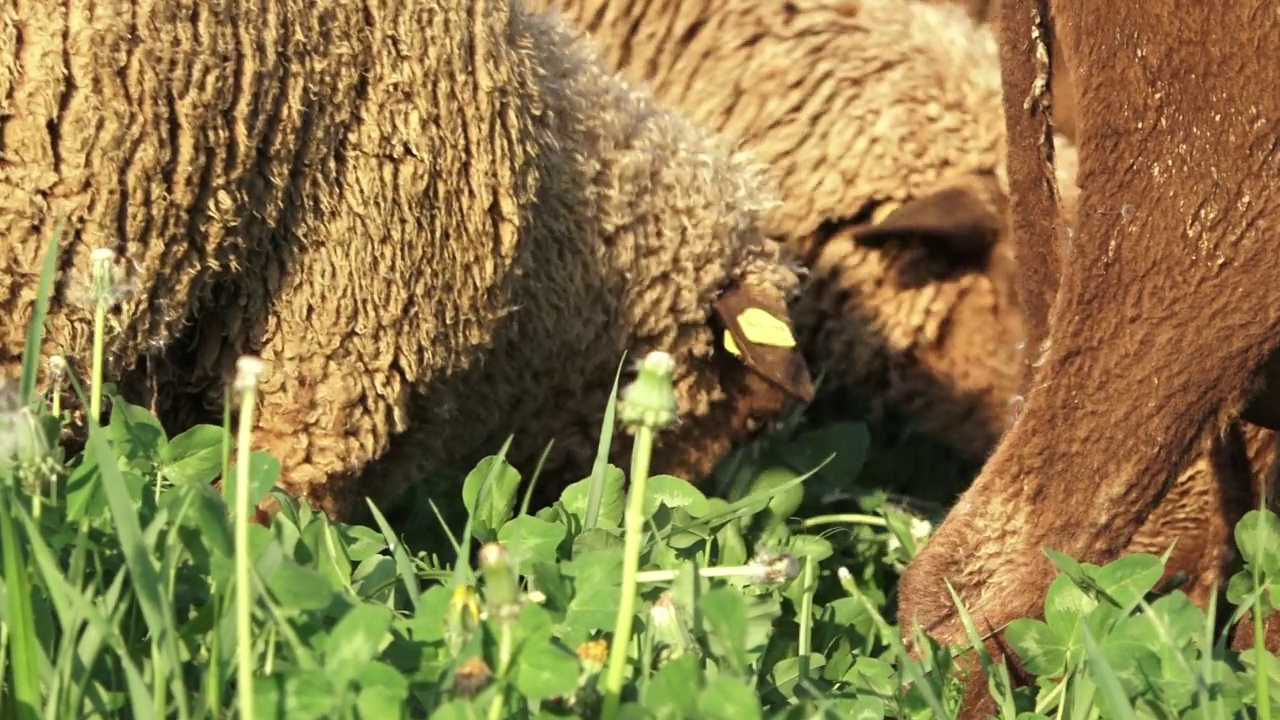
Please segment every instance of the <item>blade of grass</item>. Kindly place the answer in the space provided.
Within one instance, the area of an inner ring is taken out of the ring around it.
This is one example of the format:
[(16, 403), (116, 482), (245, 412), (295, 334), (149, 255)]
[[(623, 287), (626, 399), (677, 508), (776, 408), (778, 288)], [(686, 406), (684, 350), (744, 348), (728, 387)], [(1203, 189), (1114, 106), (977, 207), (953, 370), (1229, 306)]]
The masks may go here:
[(372, 501), (366, 498), (366, 502), (391, 552), (399, 578), (404, 584), (409, 596), (409, 600), (416, 614), (418, 608), (419, 600), (422, 592), (411, 560), (395, 533), (383, 515)]
[[(1173, 635), (1168, 625), (1159, 615), (1145, 598), (1138, 598), (1138, 606), (1142, 611), (1142, 617), (1150, 623), (1161, 645), (1168, 647), (1178, 647), (1180, 643)], [(1197, 675), (1191, 663), (1183, 653), (1176, 652), (1171, 654), (1179, 666), (1195, 682), (1197, 696), (1201, 702), (1200, 707), (1204, 708), (1209, 706), (1209, 688), (1204, 677)], [(1216, 585), (1215, 592), (1210, 594), (1210, 612), (1216, 605)]]
[(584, 517), (584, 530), (596, 527), (603, 495), (607, 467), (615, 423), (617, 399), (620, 379), (626, 356), (624, 352), (615, 374), (615, 378), (606, 407), (596, 456), (594, 460), (588, 492), (587, 505)]
[[(835, 458), (834, 453), (820, 464), (807, 472), (771, 488), (758, 490), (726, 505), (719, 510), (708, 513), (683, 524), (672, 524), (669, 534), (703, 531), (710, 532), (719, 523), (750, 515), (754, 511), (753, 505), (762, 501), (767, 502), (777, 495), (781, 494), (802, 483), (814, 475)], [(646, 552), (660, 539), (656, 537), (648, 537), (641, 549)]]
[(459, 540), (454, 536), (437, 504), (432, 500), (428, 499), (428, 504), (436, 517), (455, 555), (461, 552), (461, 546)]
[[(909, 683), (919, 689), (926, 703), (936, 718), (953, 718), (944, 708), (941, 700), (925, 680), (921, 664), (911, 657), (901, 641), (897, 632), (888, 624), (872, 602), (852, 583), (851, 576), (846, 568), (839, 567), (837, 574), (847, 594), (857, 600), (872, 619), (883, 642), (889, 645), (893, 655), (897, 658), (899, 671), (907, 676)], [(926, 647), (923, 634), (917, 622), (913, 626), (917, 646)]]
[(2, 554), (7, 595), (10, 635), (9, 640), (8, 685), (11, 691), (5, 695), (8, 707), (6, 716), (19, 720), (40, 720), (41, 681), (38, 661), (40, 652), (31, 604), (31, 590), (26, 563), (22, 549), (26, 545), (19, 540), (10, 512), (20, 504), (13, 501), (9, 491), (14, 485), (10, 478), (0, 479), (0, 542), (3, 546)]
[(141, 720), (155, 720), (157, 715), (149, 704), (149, 697), (146, 684), (136, 666), (133, 662), (128, 662), (123, 665), (131, 705), (132, 717)]
[[(9, 637), (10, 627), (7, 621), (0, 621), (0, 683), (4, 683), (7, 675), (5, 671), (10, 665), (9, 658)], [(8, 693), (0, 694), (0, 711), (10, 707), (9, 699), (11, 697)], [(3, 593), (3, 580), (0, 578), (0, 593)], [(14, 714), (11, 708), (7, 714), (10, 715)], [(0, 616), (0, 620), (3, 620), (3, 616)], [(7, 606), (7, 595), (5, 600)]]
[[(1210, 708), (1210, 699), (1206, 687), (1216, 685), (1218, 681), (1214, 670), (1215, 666), (1213, 660), (1215, 643), (1214, 638), (1214, 620), (1217, 616), (1218, 594), (1218, 587), (1215, 582), (1213, 590), (1209, 595), (1208, 607), (1205, 614), (1205, 620), (1202, 637), (1203, 647), (1200, 657), (1200, 670), (1197, 694), (1202, 708)], [(1223, 706), (1219, 703), (1216, 707), (1215, 719), (1226, 720)]]
[(519, 515), (527, 515), (533, 492), (544, 468), (546, 462), (554, 445), (554, 441), (550, 441), (547, 445), (542, 453), (531, 477), (523, 497), (519, 513)]
[[(117, 635), (121, 619), (130, 610), (130, 602), (121, 602), (126, 573), (118, 572), (112, 583), (100, 597), (101, 613), (106, 617), (106, 621), (95, 624), (94, 618), (77, 603), (77, 613), (85, 619), (93, 633), (86, 631), (77, 647), (78, 658), (82, 671), (65, 706), (74, 709), (73, 715), (84, 713), (81, 706), (86, 695), (93, 707), (104, 715), (108, 700), (103, 696), (102, 687), (93, 682), (93, 675), (86, 670), (92, 668), (108, 644), (108, 632), (114, 631)], [(84, 606), (93, 607), (95, 595), (84, 595)], [(75, 600), (80, 596), (72, 596)]]
[(945, 583), (959, 614), (968, 639), (976, 652), (983, 670), (988, 680), (989, 690), (993, 698), (997, 698), (1001, 709), (1002, 717), (1014, 717), (1016, 713), (1007, 666), (1002, 661), (997, 672), (994, 662), (987, 650), (985, 644), (963, 602), (948, 579)]
[(59, 220), (56, 225), (48, 243), (43, 264), (32, 317), (28, 327), (22, 358), (22, 368), (19, 389), (19, 398), (22, 406), (30, 406), (34, 399), (45, 324), (55, 275), (57, 270), (58, 253), (63, 229), (63, 221)]
[[(469, 513), (461, 536), (463, 545), (458, 544), (456, 559), (453, 574), (453, 586), (457, 587), (470, 582), (474, 575), (471, 565), (469, 550), (472, 538), (472, 532), (474, 517), (473, 513)], [(476, 495), (475, 508), (485, 507), (485, 502), (498, 472), (503, 465), (508, 451), (513, 440), (513, 436), (508, 436), (489, 469)]]
[[(148, 626), (163, 649), (166, 662), (171, 669), (181, 665), (172, 613), (167, 611), (160, 590), (162, 586), (160, 577), (144, 542), (138, 515), (128, 494), (102, 428), (95, 417), (87, 416), (89, 433), (87, 450), (96, 455), (110, 514), (112, 518), (139, 607)], [(170, 673), (171, 691), (179, 703), (184, 717), (189, 714), (186, 708), (186, 690), (178, 673)]]
[[(22, 507), (14, 507), (14, 515), (27, 531), (33, 563), (46, 587), (67, 639), (75, 638), (76, 634), (65, 630), (84, 624), (84, 632), (79, 635), (79, 643), (73, 646), (68, 641), (65, 647), (73, 647), (83, 670), (92, 667), (103, 646), (109, 644), (115, 648), (125, 666), (133, 666), (119, 633), (119, 617), (106, 618), (94, 603), (95, 596), (92, 590), (82, 592), (73, 587), (60, 570), (58, 559), (45, 541), (31, 515)], [(109, 615), (114, 607), (122, 614), (127, 608), (119, 603), (126, 573), (117, 573), (108, 591), (102, 598), (102, 604)], [(70, 711), (77, 715), (82, 715), (77, 702), (63, 707), (64, 713)], [(78, 701), (83, 695), (83, 685), (72, 697)], [(89, 673), (84, 673), (81, 679), (82, 685), (90, 681)], [(143, 707), (150, 709), (148, 702)]]
[(265, 583), (255, 568), (253, 572), (258, 584), (262, 589), (262, 593), (272, 598), (272, 602), (264, 602), (263, 606), (274, 621), (273, 626), (289, 647), (292, 656), (292, 660), (301, 670), (312, 671), (318, 670), (323, 666), (311, 646), (301, 638), (288, 618), (281, 612), (279, 603), (266, 587)]
[(1081, 623), (1080, 628), (1088, 661), (1088, 671), (1102, 695), (1107, 701), (1110, 711), (1109, 716), (1120, 720), (1137, 720), (1137, 716), (1116, 674), (1089, 631), (1087, 624)]

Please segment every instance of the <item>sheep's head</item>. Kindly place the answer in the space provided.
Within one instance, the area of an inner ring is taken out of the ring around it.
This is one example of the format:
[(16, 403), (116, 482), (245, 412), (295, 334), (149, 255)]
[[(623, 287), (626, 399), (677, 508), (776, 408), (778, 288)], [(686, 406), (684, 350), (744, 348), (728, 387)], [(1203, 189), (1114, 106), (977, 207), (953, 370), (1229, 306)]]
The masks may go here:
[(720, 296), (715, 305), (719, 342), (716, 349), (737, 358), (725, 371), (727, 390), (734, 400), (735, 418), (744, 432), (752, 433), (772, 423), (792, 401), (810, 402), (814, 391), (808, 367), (797, 346), (785, 304), (781, 297), (764, 293), (749, 287), (737, 286)]
[(941, 182), (937, 187), (899, 202), (870, 203), (855, 216), (799, 242), (811, 274), (799, 301), (793, 304), (793, 317), (810, 359), (824, 367), (828, 385), (869, 391), (876, 402), (909, 413), (918, 427), (966, 457), (980, 463), (1007, 424), (1007, 405), (1020, 382), (1021, 368), (1017, 342), (1024, 334), (1023, 314), (1016, 292), (1014, 267), (1006, 220), (1007, 198), (994, 173), (965, 173)]
[(655, 469), (697, 482), (709, 477), (715, 467), (737, 443), (751, 438), (771, 427), (798, 403), (806, 403), (813, 399), (814, 389), (808, 367), (794, 336), (785, 298), (777, 289), (738, 283), (725, 291), (715, 302), (712, 324), (717, 339), (710, 364), (724, 397), (706, 416), (672, 431), (673, 437), (661, 456), (654, 459)]

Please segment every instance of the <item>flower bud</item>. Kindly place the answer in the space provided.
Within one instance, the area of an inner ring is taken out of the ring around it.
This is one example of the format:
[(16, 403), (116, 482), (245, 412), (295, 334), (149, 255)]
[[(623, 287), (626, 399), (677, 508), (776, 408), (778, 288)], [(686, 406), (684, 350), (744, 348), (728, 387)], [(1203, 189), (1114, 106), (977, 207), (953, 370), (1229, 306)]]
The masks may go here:
[(603, 668), (607, 660), (609, 651), (609, 642), (601, 637), (596, 639), (588, 640), (579, 645), (576, 652), (587, 674), (599, 673)]
[(783, 553), (777, 554), (761, 550), (750, 563), (757, 571), (756, 582), (767, 584), (780, 584), (792, 580), (798, 576), (800, 571), (800, 563), (795, 556)]
[(481, 548), (479, 554), (479, 564), (485, 587), (485, 598), (492, 614), (503, 618), (518, 608), (520, 597), (519, 581), (510, 563), (508, 553), (499, 542), (487, 542)]
[(691, 651), (697, 651), (697, 646), (688, 627), (680, 613), (673, 594), (669, 591), (664, 591), (655, 602), (650, 611), (655, 651), (655, 659), (658, 667)]
[(265, 363), (259, 358), (252, 356), (246, 355), (238, 358), (236, 362), (236, 373), (234, 384), (236, 392), (242, 392), (256, 388), (258, 379), (265, 369)]
[(633, 432), (641, 426), (654, 430), (661, 430), (673, 424), (676, 418), (677, 405), (672, 379), (675, 366), (674, 360), (667, 352), (655, 351), (648, 354), (640, 364), (638, 375), (634, 381), (622, 389), (617, 406), (618, 414), (626, 428)]

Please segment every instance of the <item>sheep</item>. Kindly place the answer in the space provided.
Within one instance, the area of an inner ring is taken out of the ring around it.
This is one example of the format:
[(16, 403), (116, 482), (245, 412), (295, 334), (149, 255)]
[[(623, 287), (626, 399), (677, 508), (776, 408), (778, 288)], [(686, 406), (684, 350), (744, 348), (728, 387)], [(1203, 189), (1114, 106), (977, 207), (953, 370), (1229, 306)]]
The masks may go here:
[[(246, 4), (181, 0), (141, 9), (123, 0), (86, 5), (39, 0), (7, 9), (0, 42), (0, 306), (9, 318), (0, 335), (0, 373), (13, 377), (32, 312), (41, 250), (57, 217), (67, 223), (44, 349), (83, 364), (92, 327), (82, 293), (94, 248), (114, 249), (122, 278), (106, 372), (130, 401), (153, 405), (169, 432), (219, 418), (236, 359), (248, 353), (265, 361), (253, 442), (282, 460), (281, 486), (336, 519), (359, 518), (366, 498), (387, 506), (413, 484), (450, 481), (514, 434), (508, 460), (525, 469), (554, 440), (542, 483), (560, 487), (588, 473), (619, 359), (662, 349), (674, 358), (680, 423), (661, 438), (652, 469), (698, 479), (737, 440), (812, 395), (807, 365), (788, 341), (787, 299), (798, 282), (778, 243), (761, 233), (759, 216), (772, 202), (755, 162), (605, 69), (595, 47), (561, 20), (534, 15), (515, 0), (416, 3), (267, 0)], [(722, 338), (739, 326), (725, 308), (757, 307), (780, 321), (782, 340), (759, 346), (738, 331), (735, 358)], [(615, 463), (630, 449), (625, 437), (613, 445)]]
[[(1105, 563), (1122, 552), (1182, 486), (1181, 473), (1208, 452), (1224, 457), (1221, 494), (1244, 494), (1259, 481), (1244, 474), (1238, 418), (1265, 423), (1275, 396), (1274, 358), (1280, 338), (1280, 269), (1267, 238), (1280, 220), (1273, 132), (1262, 119), (1280, 113), (1275, 98), (1256, 94), (1277, 72), (1251, 50), (1278, 29), (1276, 17), (1255, 2), (1216, 7), (1169, 4), (1099, 6), (1084, 14), (1076, 4), (1026, 1), (1002, 3), (1002, 69), (1007, 105), (1013, 230), (1023, 290), (1042, 306), (1041, 333), (1024, 411), (1003, 438), (973, 485), (909, 567), (900, 584), (900, 623), (916, 622), (942, 644), (965, 643), (965, 633), (943, 580), (949, 580), (981, 631), (1002, 628), (1009, 620), (1037, 614), (1054, 570), (1041, 550), (1045, 545), (1089, 563)], [(1071, 69), (1078, 137), (1080, 197), (1073, 228), (1063, 223), (1053, 197), (1050, 113), (1043, 100), (1045, 50), (1032, 40), (1058, 30), (1064, 63)], [(1211, 103), (1190, 77), (1213, 88)], [(1272, 652), (1278, 635), (1268, 632)]]
[[(979, 87), (999, 83), (999, 63), (991, 29), (955, 19), (964, 9), (945, 2), (934, 8), (921, 3), (880, 1), (788, 3), (784, 8), (707, 0), (696, 5), (666, 3), (640, 6), (594, 0), (545, 0), (542, 6), (567, 14), (606, 46), (614, 67), (652, 86), (658, 97), (770, 159), (783, 187), (784, 206), (774, 213), (771, 229), (804, 256), (812, 277), (793, 305), (793, 317), (809, 351), (842, 376), (871, 385), (884, 401), (914, 413), (971, 457), (983, 460), (1013, 416), (1004, 409), (1021, 398), (1031, 377), (1023, 367), (1038, 358), (1040, 308), (1032, 306), (1026, 319), (1014, 288), (1015, 258), (1007, 236), (1002, 104), (999, 92), (959, 93), (960, 77)], [(1250, 466), (1261, 483), (1275, 456), (1274, 435), (1261, 427), (1235, 426), (1226, 443), (1209, 442), (1179, 476), (1167, 498), (1136, 531), (1124, 552), (1163, 552), (1175, 543), (1161, 586), (1172, 587), (1175, 580), (1203, 608), (1224, 583), (1232, 558), (1231, 527), (1258, 497), (1231, 485)], [(895, 215), (892, 200), (867, 213), (858, 185), (866, 168), (858, 148), (888, 146), (874, 161), (884, 160), (906, 186), (955, 146), (954, 123), (962, 133), (995, 126), (986, 170), (918, 198)], [(984, 272), (959, 277), (989, 290), (986, 298), (956, 293), (957, 283), (932, 277), (906, 285), (897, 269), (914, 261), (937, 273), (955, 265), (954, 254), (938, 252), (938, 247), (886, 243), (930, 220), (932, 235), (962, 249), (979, 237), (990, 243)], [(1056, 175), (1065, 226), (1075, 226), (1077, 197), (1072, 88), (1064, 73), (1051, 77), (1056, 107), (1069, 111), (1057, 137)], [(910, 151), (876, 119), (880, 114), (920, 119), (922, 140)], [(920, 324), (911, 312), (926, 302), (942, 311), (931, 342), (918, 342)], [(968, 101), (939, 103), (960, 112), (942, 117), (910, 112), (927, 98), (950, 92)], [(940, 49), (966, 42), (973, 52), (961, 63)], [(980, 387), (976, 402), (957, 401), (952, 387)], [(976, 2), (968, 10), (977, 22), (989, 20), (987, 3)], [(1013, 344), (1029, 335), (1031, 352), (1018, 356)], [(966, 222), (984, 207), (980, 222)], [(903, 75), (923, 81), (903, 84)], [(911, 387), (911, 378), (930, 379)], [(850, 139), (837, 146), (829, 138)]]
[(826, 369), (825, 383), (870, 391), (876, 405), (906, 412), (913, 422), (966, 460), (980, 463), (1005, 427), (1020, 375), (1021, 312), (1013, 290), (1009, 254), (996, 240), (1002, 227), (1004, 137), (995, 37), (957, 7), (891, 0), (803, 0), (782, 6), (726, 0), (632, 4), (603, 0), (534, 0), (533, 7), (568, 16), (602, 45), (609, 66), (651, 89), (659, 100), (735, 142), (765, 162), (783, 202), (765, 214), (765, 232), (782, 239), (813, 277), (792, 306), (797, 332), (810, 360)]

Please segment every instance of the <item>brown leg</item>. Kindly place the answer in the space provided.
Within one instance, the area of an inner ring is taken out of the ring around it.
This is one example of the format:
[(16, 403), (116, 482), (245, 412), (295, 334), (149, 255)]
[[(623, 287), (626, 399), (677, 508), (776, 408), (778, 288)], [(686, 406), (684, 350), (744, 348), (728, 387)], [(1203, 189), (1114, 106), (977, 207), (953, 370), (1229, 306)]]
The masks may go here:
[(1003, 90), (1006, 96), (1020, 105), (1025, 99), (1029, 104), (1026, 112), (1005, 112), (1008, 139), (1007, 168), (1011, 192), (1009, 225), (1018, 272), (1018, 292), (1027, 316), (1027, 334), (1024, 355), (1029, 379), (1046, 337), (1049, 309), (1057, 292), (1061, 274), (1058, 246), (1066, 242), (1059, 236), (1058, 181), (1054, 166), (1054, 144), (1050, 118), (1051, 107), (1047, 88), (1033, 95), (1041, 68), (1022, 59), (1036, 54), (1033, 35), (1038, 29), (1030, 12), (1030, 3), (1013, 0), (1005, 0), (999, 4), (1000, 44)]
[[(1164, 67), (1144, 66), (1145, 74), (1115, 78), (1114, 96), (1081, 96), (1081, 223), (1048, 317), (1047, 338), (1052, 338), (1026, 399), (1025, 410), (976, 481), (906, 573), (901, 584), (901, 623), (917, 618), (931, 635), (949, 644), (965, 640), (942, 579), (950, 579), (983, 630), (997, 628), (1013, 618), (1037, 615), (1054, 570), (1041, 551), (1045, 545), (1092, 563), (1106, 563), (1142, 537), (1153, 512), (1193, 478), (1216, 473), (1185, 473), (1219, 436), (1229, 444), (1228, 420), (1243, 400), (1279, 329), (1280, 267), (1266, 253), (1265, 229), (1276, 226), (1275, 208), (1268, 205), (1257, 212), (1226, 204), (1213, 212), (1214, 239), (1225, 262), (1210, 264), (1176, 240), (1188, 233), (1189, 213), (1227, 186), (1232, 196), (1268, 198), (1266, 172), (1254, 173), (1249, 140), (1257, 130), (1232, 127), (1242, 140), (1231, 148), (1207, 147), (1203, 128), (1216, 121), (1174, 78), (1180, 70), (1163, 57)], [(1036, 184), (1019, 184), (1016, 169), (1033, 170), (1030, 146), (1014, 130), (1024, 116), (1010, 112), (1011, 182), (1032, 197), (1015, 197), (1014, 217), (1024, 219), (1015, 233), (1032, 258), (1023, 276), (1029, 307), (1051, 295), (1041, 281), (1056, 274), (1051, 197)], [(1125, 83), (1152, 82), (1152, 73), (1172, 75), (1161, 108), (1183, 124), (1161, 137), (1135, 131), (1150, 122), (1151, 106), (1125, 102), (1144, 93)], [(1139, 178), (1106, 166), (1116, 156), (1148, 168), (1157, 161), (1170, 165), (1177, 192), (1168, 191), (1158, 179)], [(1119, 8), (1086, 18), (1099, 27), (1080, 27), (1080, 37), (1107, 37), (1115, 27), (1135, 28), (1142, 24)], [(1142, 29), (1156, 47), (1191, 47), (1180, 26)], [(1128, 49), (1103, 47), (1084, 58), (1098, 66), (1096, 79)], [(1223, 154), (1216, 163), (1167, 160), (1178, 147)], [(1005, 7), (1005, 28), (1028, 23), (1029, 6), (1011, 1)], [(1215, 26), (1225, 36), (1242, 17), (1203, 16), (1195, 27)], [(1246, 306), (1232, 288), (1263, 287)], [(1139, 199), (1143, 209), (1112, 207), (1120, 197)], [(1006, 63), (1008, 84), (1028, 64)], [(1013, 106), (1030, 86), (1012, 83), (1019, 92), (1005, 92)], [(1214, 50), (1228, 56), (1241, 50), (1225, 41)], [(1236, 168), (1228, 177), (1212, 176), (1209, 169)], [(1022, 34), (1007, 32), (1006, 53)], [(1223, 475), (1229, 479), (1238, 461), (1227, 461)], [(1249, 102), (1229, 94), (1223, 102)], [(1248, 306), (1261, 309), (1239, 317)]]
[[(1045, 189), (1019, 198), (1020, 233), (1016, 231), (1019, 279), (1027, 314), (1028, 364), (1035, 364), (1040, 344), (1047, 338), (1048, 309), (1059, 288), (1061, 268), (1058, 251), (1034, 240), (1049, 231), (1060, 247), (1069, 247), (1067, 237), (1074, 237), (1078, 221), (1078, 153), (1070, 139), (1056, 138), (1052, 163), (1058, 203), (1054, 208), (1046, 177), (1047, 158), (1043, 139), (1048, 130), (1037, 104), (1032, 112), (1006, 114), (1010, 140), (1010, 185)], [(1224, 584), (1228, 549), (1218, 545), (1231, 536), (1231, 527), (1244, 511), (1247, 498), (1235, 488), (1239, 470), (1238, 449), (1232, 441), (1230, 449), (1211, 442), (1205, 453), (1179, 476), (1166, 499), (1135, 537), (1129, 552), (1162, 552), (1177, 539), (1177, 549), (1168, 561), (1165, 581), (1183, 573), (1187, 578), (1183, 589), (1204, 607), (1213, 586)], [(1067, 114), (1074, 135), (1074, 97), (1058, 43), (1049, 43), (1054, 62), (1051, 71), (1053, 130), (1057, 130)], [(1032, 17), (1027, 8), (1013, 1), (1004, 9), (1018, 14), (1008, 21), (1016, 34), (1030, 42)], [(1015, 59), (1005, 80), (1007, 92), (1015, 92), (1018, 86), (1028, 87), (1032, 78), (1016, 72), (1027, 68)], [(1005, 52), (1026, 52), (1029, 48), (1015, 36), (1002, 43)], [(1023, 384), (1028, 384), (1035, 367), (1029, 367)]]

